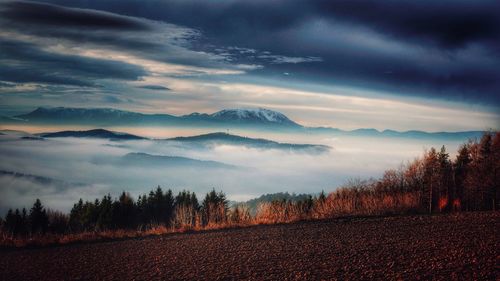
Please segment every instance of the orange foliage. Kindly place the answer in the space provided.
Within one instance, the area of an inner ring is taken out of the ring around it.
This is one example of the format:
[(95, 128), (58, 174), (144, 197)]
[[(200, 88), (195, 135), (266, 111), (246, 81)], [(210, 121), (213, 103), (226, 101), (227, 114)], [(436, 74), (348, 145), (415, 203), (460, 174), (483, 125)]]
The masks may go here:
[(461, 209), (461, 203), (460, 199), (456, 198), (458, 199), (454, 199), (453, 202), (453, 210), (458, 211), (462, 210)]
[(440, 212), (444, 210), (445, 210), (446, 206), (447, 208), (448, 202), (448, 198), (446, 197), (442, 197), (439, 199), (438, 206)]

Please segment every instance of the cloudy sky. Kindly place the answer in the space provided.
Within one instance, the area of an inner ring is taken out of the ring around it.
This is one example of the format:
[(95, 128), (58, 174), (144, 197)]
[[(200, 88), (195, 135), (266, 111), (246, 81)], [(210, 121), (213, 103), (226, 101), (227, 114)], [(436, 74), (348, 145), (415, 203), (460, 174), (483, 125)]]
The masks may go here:
[(301, 124), (312, 126), (331, 126), (345, 129), (373, 127), (379, 129), (453, 131), (498, 128), (500, 120), (500, 2), (496, 0), (454, 1), (335, 1), (289, 0), (285, 1), (235, 0), (208, 1), (196, 0), (57, 0), (42, 2), (0, 1), (0, 115), (13, 115), (31, 110), (38, 106), (107, 107), (144, 112), (161, 112), (175, 114), (186, 114), (192, 112), (213, 112), (223, 108), (262, 107), (280, 111)]

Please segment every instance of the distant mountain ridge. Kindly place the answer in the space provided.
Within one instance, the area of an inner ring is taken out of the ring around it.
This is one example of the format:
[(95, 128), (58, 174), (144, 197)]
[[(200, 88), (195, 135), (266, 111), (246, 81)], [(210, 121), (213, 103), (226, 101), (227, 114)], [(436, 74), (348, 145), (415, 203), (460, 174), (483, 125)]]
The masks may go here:
[(131, 134), (125, 133), (116, 132), (103, 129), (92, 129), (94, 130), (80, 131), (64, 131), (48, 133), (42, 133), (37, 135), (46, 138), (57, 138), (66, 137), (87, 138), (99, 138), (115, 140), (136, 140), (147, 139), (144, 137), (142, 137)]
[(95, 129), (84, 131), (65, 131), (45, 133), (41, 133), (34, 136), (22, 137), (32, 139), (75, 137), (73, 138), (93, 138), (115, 140), (153, 140), (160, 141), (179, 142), (196, 147), (208, 147), (222, 144), (242, 146), (261, 149), (275, 149), (295, 151), (302, 151), (310, 153), (320, 153), (327, 152), (330, 148), (329, 146), (312, 144), (302, 144), (282, 143), (270, 140), (259, 138), (251, 138), (220, 132), (184, 137), (179, 137), (164, 139), (152, 139), (131, 134), (111, 131), (103, 129)]
[(379, 131), (373, 128), (359, 129), (349, 131), (328, 127), (305, 127), (293, 121), (282, 113), (262, 108), (250, 109), (226, 109), (210, 114), (194, 112), (190, 114), (178, 116), (167, 114), (147, 114), (107, 108), (78, 108), (56, 107), (52, 108), (40, 107), (29, 113), (10, 117), (0, 117), (0, 123), (6, 124), (31, 123), (76, 125), (109, 126), (119, 126), (123, 125), (134, 126), (193, 126), (221, 128), (243, 128), (247, 127), (268, 130), (282, 130), (303, 133), (326, 134), (335, 134), (353, 136), (414, 138), (427, 138), (458, 139), (462, 140), (481, 137), (484, 131), (444, 132), (427, 132), (414, 130), (402, 132), (391, 130)]
[(42, 123), (69, 124), (84, 124), (107, 125), (140, 124), (145, 124), (153, 122), (167, 122), (176, 118), (175, 116), (164, 114), (146, 114), (107, 108), (79, 108), (57, 107), (52, 108), (40, 107), (26, 114), (14, 116), (14, 118), (20, 119), (26, 122)]
[(254, 148), (277, 149), (299, 151), (304, 151), (320, 153), (327, 152), (330, 148), (329, 146), (312, 144), (301, 144), (283, 143), (260, 138), (252, 138), (239, 136), (221, 132), (215, 132), (217, 133), (212, 133), (187, 137), (178, 137), (167, 139), (169, 141), (177, 141), (186, 144), (193, 144), (199, 146), (201, 145), (206, 146), (221, 144), (235, 145), (239, 145)]
[(23, 173), (19, 172), (4, 170), (0, 170), (0, 177), (5, 176), (11, 176), (9, 177), (19, 178), (31, 181), (37, 183), (45, 185), (55, 185), (59, 188), (81, 186), (85, 186), (89, 184), (77, 182), (68, 182), (58, 179), (37, 175)]
[(113, 125), (133, 125), (140, 124), (167, 125), (222, 125), (226, 124), (231, 125), (257, 125), (288, 127), (303, 127), (288, 118), (283, 114), (275, 111), (260, 108), (256, 109), (226, 109), (210, 114), (191, 113), (187, 115), (177, 116), (166, 114), (146, 114), (107, 108), (74, 108), (58, 107), (52, 108), (40, 107), (29, 113), (5, 118), (0, 121), (12, 121), (41, 123), (48, 122), (67, 124), (91, 124), (112, 126)]
[(212, 169), (234, 169), (238, 167), (220, 162), (209, 160), (202, 160), (178, 156), (174, 156), (156, 155), (146, 153), (138, 152), (133, 152), (125, 155), (116, 160), (113, 164), (117, 164), (127, 166), (139, 166), (143, 167), (147, 166), (162, 167), (184, 167)]

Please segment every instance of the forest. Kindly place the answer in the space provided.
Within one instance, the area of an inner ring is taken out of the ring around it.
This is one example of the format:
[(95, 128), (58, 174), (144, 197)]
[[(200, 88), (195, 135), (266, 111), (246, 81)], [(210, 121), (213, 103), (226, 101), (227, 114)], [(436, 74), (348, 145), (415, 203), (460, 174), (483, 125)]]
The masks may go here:
[(25, 208), (8, 211), (4, 218), (0, 218), (1, 230), (0, 244), (14, 244), (43, 237), (53, 237), (60, 242), (66, 239), (82, 239), (87, 236), (106, 235), (111, 237), (134, 236), (172, 232), (233, 227), (261, 224), (283, 223), (311, 219), (321, 219), (348, 216), (363, 216), (437, 213), (466, 211), (497, 210), (499, 206), (500, 164), (500, 132), (487, 132), (480, 139), (470, 140), (458, 149), (456, 156), (452, 159), (444, 146), (439, 149), (432, 148), (424, 152), (422, 156), (400, 166), (396, 169), (387, 170), (380, 179), (354, 179), (329, 194), (321, 193), (317, 195), (301, 195), (299, 200), (292, 200), (286, 197), (269, 202), (251, 203), (256, 206), (256, 211), (251, 211), (248, 204), (234, 204), (230, 206), (225, 194), (214, 189), (205, 195), (200, 201), (195, 193), (184, 190), (175, 195), (171, 189), (163, 190), (160, 186), (135, 199), (126, 191), (114, 199), (109, 193), (102, 198), (84, 202), (82, 199), (75, 203), (69, 214), (51, 210), (43, 206), (41, 201), (37, 199), (29, 210)]

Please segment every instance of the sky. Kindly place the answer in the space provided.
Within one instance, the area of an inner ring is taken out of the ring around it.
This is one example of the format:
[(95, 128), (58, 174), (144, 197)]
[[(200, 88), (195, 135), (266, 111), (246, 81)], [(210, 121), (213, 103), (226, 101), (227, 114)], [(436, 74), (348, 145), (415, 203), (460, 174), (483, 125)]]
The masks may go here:
[(214, 112), (225, 108), (260, 107), (280, 111), (293, 120), (307, 126), (329, 126), (345, 129), (366, 128), (406, 130), (451, 131), (498, 129), (500, 118), (500, 2), (495, 0), (388, 1), (320, 1), (308, 0), (266, 1), (226, 0), (216, 1), (182, 0), (90, 0), (28, 2), (0, 0), (0, 115), (13, 115), (27, 112), (39, 106), (106, 107), (149, 113), (188, 114), (192, 112)]

